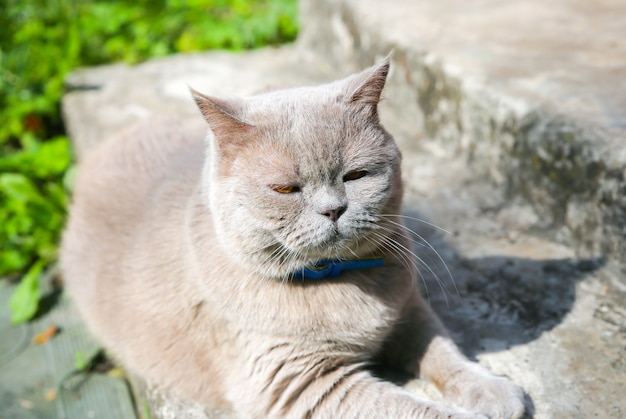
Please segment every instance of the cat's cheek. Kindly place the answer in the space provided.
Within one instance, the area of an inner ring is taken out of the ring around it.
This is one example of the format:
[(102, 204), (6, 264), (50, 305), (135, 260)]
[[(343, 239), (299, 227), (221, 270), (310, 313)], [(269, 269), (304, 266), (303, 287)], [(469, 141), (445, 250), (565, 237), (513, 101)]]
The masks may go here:
[(363, 180), (361, 183), (353, 185), (348, 185), (346, 188), (346, 193), (350, 202), (365, 207), (377, 207), (387, 201), (393, 189), (390, 185), (386, 178), (375, 177), (371, 179)]
[(357, 224), (354, 219), (352, 215), (345, 214), (344, 217), (340, 218), (337, 224), (337, 231), (340, 238), (345, 241), (351, 241), (359, 238), (361, 229), (359, 229)]

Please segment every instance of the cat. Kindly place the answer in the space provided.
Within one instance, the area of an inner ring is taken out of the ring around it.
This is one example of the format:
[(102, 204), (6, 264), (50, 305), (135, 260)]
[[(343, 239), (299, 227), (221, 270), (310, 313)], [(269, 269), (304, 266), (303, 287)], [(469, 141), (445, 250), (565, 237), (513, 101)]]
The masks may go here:
[[(519, 418), (524, 412), (522, 389), (465, 358), (419, 293), (409, 239), (401, 224), (402, 186), (399, 148), (379, 121), (378, 106), (390, 66), (388, 58), (377, 65), (331, 84), (274, 91), (237, 99), (219, 99), (191, 90), (201, 114), (200, 125), (172, 120), (146, 122), (102, 143), (81, 163), (60, 256), (66, 286), (92, 333), (131, 371), (185, 399), (234, 410), (240, 417), (261, 418), (480, 418)], [(445, 405), (419, 397), (371, 372), (373, 364), (399, 370), (433, 381), (450, 403)]]

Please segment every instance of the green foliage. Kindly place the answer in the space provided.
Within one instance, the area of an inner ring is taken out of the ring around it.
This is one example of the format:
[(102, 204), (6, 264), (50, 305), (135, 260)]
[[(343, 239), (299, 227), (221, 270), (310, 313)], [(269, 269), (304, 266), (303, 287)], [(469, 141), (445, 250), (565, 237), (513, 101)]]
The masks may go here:
[(31, 267), (20, 283), (11, 297), (9, 303), (9, 307), (11, 311), (11, 319), (12, 323), (16, 324), (24, 322), (32, 318), (37, 311), (40, 294), (39, 279), (43, 266), (43, 261), (39, 260)]
[(0, 157), (0, 240), (2, 244), (0, 259), (0, 276), (26, 270), (36, 259), (48, 264), (54, 259), (59, 232), (62, 228), (67, 198), (65, 190), (60, 182), (70, 162), (70, 153), (68, 141), (63, 137), (52, 138), (45, 142), (38, 141), (27, 134), (23, 136), (25, 147)]
[(86, 353), (82, 351), (76, 351), (74, 359), (74, 367), (76, 371), (87, 371), (91, 369), (97, 361), (104, 353), (101, 347), (97, 346), (90, 351)]
[(40, 272), (55, 259), (58, 240), (64, 221), (68, 192), (65, 187), (71, 164), (70, 148), (60, 119), (60, 102), (63, 92), (63, 80), (70, 71), (78, 67), (120, 61), (133, 64), (149, 58), (173, 53), (218, 48), (239, 50), (294, 40), (297, 30), (296, 16), (297, 0), (82, 0), (3, 0), (0, 26), (0, 276), (18, 276), (27, 273), (11, 305), (13, 313), (23, 313), (16, 318), (25, 319), (37, 311), (30, 300), (38, 298), (38, 288), (34, 285)]

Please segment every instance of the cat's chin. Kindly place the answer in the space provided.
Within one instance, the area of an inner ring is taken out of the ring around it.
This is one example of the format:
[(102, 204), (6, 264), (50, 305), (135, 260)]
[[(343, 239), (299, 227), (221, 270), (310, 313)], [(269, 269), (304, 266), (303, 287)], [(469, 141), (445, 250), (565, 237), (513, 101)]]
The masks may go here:
[(274, 235), (266, 237), (271, 244), (242, 253), (236, 251), (236, 249), (229, 248), (230, 256), (235, 255), (240, 265), (264, 278), (270, 278), (283, 279), (293, 277), (294, 273), (301, 271), (302, 269), (326, 260), (354, 260), (382, 256), (382, 241), (380, 236), (367, 231), (353, 231), (341, 232), (336, 229), (331, 233), (319, 234), (315, 237), (308, 236), (308, 240), (294, 243)]
[(373, 256), (381, 256), (376, 253), (378, 246), (373, 241), (366, 244), (360, 243), (357, 241), (352, 242), (338, 241), (324, 243), (324, 245), (316, 246), (312, 248), (295, 250), (290, 251), (286, 250), (283, 254), (287, 255), (282, 261), (267, 262), (255, 269), (260, 274), (264, 277), (282, 279), (293, 277), (294, 273), (299, 271), (306, 267), (317, 264), (322, 261), (329, 260), (353, 260), (372, 257)]

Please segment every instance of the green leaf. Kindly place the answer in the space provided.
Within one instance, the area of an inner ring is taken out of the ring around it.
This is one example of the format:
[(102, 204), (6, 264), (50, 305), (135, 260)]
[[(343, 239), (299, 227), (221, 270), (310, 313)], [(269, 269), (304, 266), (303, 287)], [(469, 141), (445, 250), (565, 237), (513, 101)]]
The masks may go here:
[(0, 175), (0, 191), (8, 197), (19, 202), (24, 202), (36, 200), (40, 200), (41, 198), (39, 193), (29, 178), (19, 173), (5, 173)]
[(86, 359), (84, 352), (79, 350), (75, 352), (74, 361), (74, 366), (77, 371), (82, 371), (86, 369), (89, 362)]
[(79, 350), (75, 352), (74, 362), (74, 366), (77, 371), (85, 371), (91, 369), (96, 361), (96, 358), (100, 355), (102, 351), (102, 347), (96, 347), (86, 354), (85, 352)]
[(53, 139), (49, 140), (42, 144), (33, 157), (33, 161), (34, 171), (37, 176), (41, 178), (49, 177), (54, 175), (61, 174), (66, 170), (70, 163), (71, 157), (69, 145), (67, 138), (63, 137)]
[(0, 253), (0, 275), (5, 275), (9, 273), (18, 271), (24, 268), (28, 264), (30, 257), (24, 253), (21, 249), (17, 249), (3, 249)]
[(33, 265), (22, 279), (20, 283), (15, 290), (9, 302), (9, 306), (11, 313), (11, 320), (13, 324), (19, 324), (28, 321), (36, 314), (38, 307), (40, 298), (39, 277), (42, 271), (44, 264), (41, 260)]

